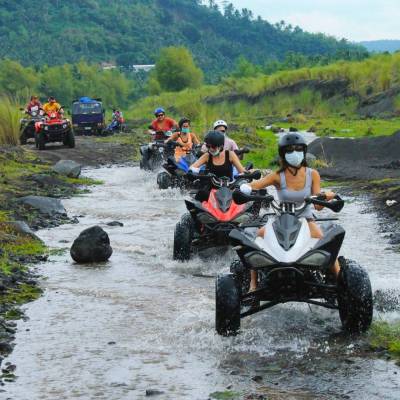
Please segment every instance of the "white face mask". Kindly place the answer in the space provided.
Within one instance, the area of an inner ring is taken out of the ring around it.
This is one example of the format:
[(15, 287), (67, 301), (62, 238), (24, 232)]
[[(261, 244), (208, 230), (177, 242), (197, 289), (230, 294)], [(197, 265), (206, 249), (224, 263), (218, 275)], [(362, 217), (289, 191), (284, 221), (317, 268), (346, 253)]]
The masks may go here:
[(285, 155), (285, 159), (288, 163), (290, 165), (294, 167), (299, 167), (303, 161), (304, 159), (304, 153), (300, 151), (292, 151), (294, 152), (286, 153)]
[(218, 149), (214, 151), (210, 150), (209, 149), (209, 153), (213, 156), (218, 156), (220, 154), (220, 150)]

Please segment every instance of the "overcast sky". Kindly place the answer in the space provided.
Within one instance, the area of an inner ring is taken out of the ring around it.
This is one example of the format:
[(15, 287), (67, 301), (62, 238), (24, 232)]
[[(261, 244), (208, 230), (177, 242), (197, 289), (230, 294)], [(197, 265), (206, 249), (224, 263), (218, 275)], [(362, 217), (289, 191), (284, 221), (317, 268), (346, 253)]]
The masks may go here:
[(340, 38), (344, 37), (352, 41), (387, 39), (400, 39), (400, 0), (229, 0), (237, 8), (247, 8), (253, 11), (255, 16), (260, 16), (270, 22), (284, 20), (288, 23), (299, 26), (303, 29), (312, 32), (323, 32)]

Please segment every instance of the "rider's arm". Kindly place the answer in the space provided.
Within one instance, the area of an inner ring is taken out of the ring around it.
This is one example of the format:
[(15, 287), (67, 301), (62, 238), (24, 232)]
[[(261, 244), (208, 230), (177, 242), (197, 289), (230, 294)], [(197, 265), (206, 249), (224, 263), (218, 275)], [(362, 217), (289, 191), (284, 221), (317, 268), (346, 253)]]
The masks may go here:
[(232, 164), (236, 167), (237, 171), (241, 174), (245, 172), (245, 169), (240, 162), (239, 158), (238, 157), (233, 151), (229, 151), (229, 158)]
[[(319, 171), (313, 170), (312, 173), (312, 195), (317, 195), (321, 193), (321, 189), (320, 176), (318, 172)], [(335, 193), (331, 191), (328, 191), (324, 193), (326, 196), (327, 201), (331, 200), (335, 197)], [(314, 205), (315, 209), (320, 210), (324, 208), (323, 206), (318, 205)]]
[(279, 175), (275, 172), (272, 173), (267, 175), (259, 180), (255, 181), (249, 184), (253, 190), (259, 190), (265, 188), (269, 186), (279, 186), (280, 182)]
[(170, 141), (174, 141), (178, 139), (179, 135), (179, 133), (175, 133), (173, 134), (167, 139), (166, 139), (164, 143), (166, 143)]
[(200, 142), (196, 134), (192, 132), (191, 131), (192, 140), (195, 145), (201, 144), (200, 143)]
[(209, 158), (209, 154), (207, 153), (205, 153), (194, 163), (190, 166), (190, 169), (194, 168), (197, 169), (201, 167), (203, 165), (207, 163)]

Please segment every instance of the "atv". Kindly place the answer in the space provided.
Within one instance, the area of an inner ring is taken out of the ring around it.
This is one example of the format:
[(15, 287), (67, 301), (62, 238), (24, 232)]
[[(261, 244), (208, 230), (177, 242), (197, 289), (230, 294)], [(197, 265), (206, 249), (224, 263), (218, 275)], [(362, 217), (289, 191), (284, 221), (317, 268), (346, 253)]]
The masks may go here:
[(140, 152), (141, 156), (140, 165), (140, 169), (148, 170), (153, 171), (157, 169), (162, 165), (163, 161), (167, 161), (168, 157), (173, 156), (174, 152), (174, 144), (165, 143), (165, 140), (172, 135), (171, 131), (166, 132), (160, 131), (156, 131), (152, 136), (152, 142), (148, 144), (144, 144), (140, 146)]
[[(176, 188), (185, 189), (189, 189), (193, 188), (193, 180), (188, 178), (187, 174), (191, 165), (203, 154), (201, 151), (201, 145), (197, 145), (184, 157), (183, 157), (177, 162), (174, 157), (168, 157), (167, 161), (163, 165), (164, 171), (159, 172), (157, 176), (157, 183), (160, 189)], [(234, 151), (239, 157), (249, 152), (249, 149), (247, 147), (240, 149)], [(175, 142), (171, 142), (172, 146), (180, 145)], [(236, 169), (234, 169), (234, 176), (238, 175)]]
[(26, 144), (28, 139), (35, 139), (35, 125), (36, 123), (44, 120), (44, 111), (38, 106), (34, 106), (36, 107), (31, 107), (31, 111), (25, 113), (29, 116), (26, 118), (22, 118), (20, 121), (20, 144), (22, 145)]
[[(197, 251), (212, 247), (224, 246), (229, 245), (229, 232), (233, 229), (239, 226), (239, 224), (258, 217), (261, 206), (261, 203), (254, 204), (248, 203), (241, 205), (234, 202), (232, 196), (233, 190), (241, 184), (261, 177), (260, 171), (254, 171), (256, 172), (239, 175), (232, 181), (228, 178), (219, 178), (212, 174), (187, 174), (196, 182), (200, 182), (208, 188), (205, 190), (199, 190), (194, 198), (186, 199), (185, 201), (188, 212), (184, 214), (176, 225), (174, 235), (173, 258), (180, 261), (185, 261), (190, 259), (192, 252), (196, 249)], [(205, 193), (209, 198), (201, 198)], [(211, 191), (207, 190), (211, 184)]]
[(40, 150), (44, 150), (46, 143), (53, 142), (61, 142), (65, 145), (71, 148), (75, 148), (75, 139), (74, 134), (72, 130), (71, 124), (69, 120), (63, 118), (61, 113), (57, 112), (53, 112), (48, 115), (44, 121), (38, 122), (35, 125), (35, 141), (36, 147)]
[[(343, 207), (344, 203), (338, 194), (333, 201), (327, 201), (324, 195), (307, 197), (301, 206), (291, 203), (276, 203), (272, 196), (259, 194), (255, 192), (248, 196), (236, 190), (233, 197), (238, 204), (245, 204), (249, 201), (267, 201), (271, 206), (274, 217), (269, 217), (265, 227), (265, 234), (263, 238), (250, 233), (248, 229), (233, 229), (229, 236), (239, 258), (231, 264), (230, 274), (219, 275), (216, 280), (216, 330), (218, 334), (226, 336), (236, 334), (240, 328), (240, 319), (281, 303), (292, 302), (303, 302), (328, 308), (338, 310), (343, 328), (350, 332), (362, 332), (367, 330), (371, 324), (373, 313), (373, 297), (368, 273), (354, 261), (339, 256), (340, 270), (338, 278), (330, 271), (337, 258), (345, 235), (344, 228), (330, 222), (322, 226), (324, 234), (323, 239), (315, 239), (311, 237), (307, 221), (300, 215), (309, 204), (320, 205), (338, 213)], [(258, 276), (258, 289), (249, 293), (250, 280), (250, 270), (256, 271)], [(317, 218), (316, 221), (332, 221), (338, 218)]]

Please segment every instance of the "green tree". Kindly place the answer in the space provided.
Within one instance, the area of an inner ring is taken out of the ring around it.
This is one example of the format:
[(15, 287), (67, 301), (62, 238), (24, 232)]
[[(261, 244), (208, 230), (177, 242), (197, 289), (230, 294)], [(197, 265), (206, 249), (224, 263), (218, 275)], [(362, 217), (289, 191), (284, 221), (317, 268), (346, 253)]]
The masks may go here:
[(203, 73), (195, 64), (192, 55), (189, 50), (183, 47), (168, 47), (161, 50), (160, 55), (155, 67), (154, 74), (155, 79), (157, 80), (162, 90), (169, 91), (179, 91), (189, 87), (192, 88), (197, 88), (203, 83)]
[(236, 66), (232, 74), (232, 76), (237, 78), (248, 77), (252, 77), (256, 76), (259, 72), (259, 67), (253, 64), (249, 61), (243, 56), (240, 56), (236, 62)]

